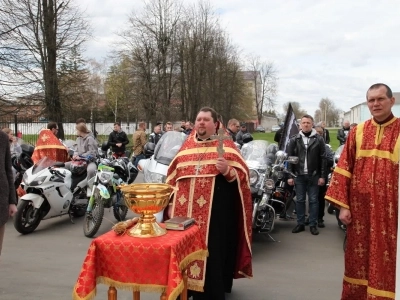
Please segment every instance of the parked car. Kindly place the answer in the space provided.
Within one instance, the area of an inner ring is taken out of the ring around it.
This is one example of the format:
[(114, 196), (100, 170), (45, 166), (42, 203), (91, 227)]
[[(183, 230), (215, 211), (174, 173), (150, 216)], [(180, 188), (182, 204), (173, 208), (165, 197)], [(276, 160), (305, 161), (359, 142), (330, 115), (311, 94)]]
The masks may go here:
[(256, 127), (255, 132), (261, 132), (265, 133), (265, 128), (262, 126), (257, 126), (257, 129)]
[(277, 132), (281, 127), (278, 125), (274, 125), (273, 127), (272, 125), (271, 131), (273, 132)]

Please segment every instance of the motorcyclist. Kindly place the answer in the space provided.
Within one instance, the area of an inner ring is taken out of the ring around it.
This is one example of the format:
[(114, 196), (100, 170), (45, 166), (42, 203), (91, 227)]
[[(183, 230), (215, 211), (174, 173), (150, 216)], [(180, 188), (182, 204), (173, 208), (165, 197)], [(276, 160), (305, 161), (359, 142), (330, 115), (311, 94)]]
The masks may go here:
[(243, 135), (248, 132), (247, 127), (245, 123), (241, 123), (240, 128), (240, 129), (236, 135), (236, 142), (241, 145), (243, 145), (244, 141), (243, 143)]
[(112, 150), (114, 158), (125, 157), (125, 148), (128, 143), (129, 145), (129, 141), (127, 136), (125, 132), (121, 130), (121, 126), (119, 122), (115, 122), (117, 123), (114, 123), (114, 130), (110, 133), (108, 141), (109, 147), (110, 145)]
[[(85, 123), (80, 123), (76, 125), (77, 136), (78, 135), (76, 148), (72, 158), (74, 161), (78, 160), (82, 157), (88, 160), (87, 172), (87, 176), (88, 180), (94, 176), (98, 167), (94, 161), (96, 157), (98, 149), (98, 145), (96, 141), (91, 133), (87, 128)], [(67, 162), (65, 165), (66, 169), (72, 170), (71, 162)]]

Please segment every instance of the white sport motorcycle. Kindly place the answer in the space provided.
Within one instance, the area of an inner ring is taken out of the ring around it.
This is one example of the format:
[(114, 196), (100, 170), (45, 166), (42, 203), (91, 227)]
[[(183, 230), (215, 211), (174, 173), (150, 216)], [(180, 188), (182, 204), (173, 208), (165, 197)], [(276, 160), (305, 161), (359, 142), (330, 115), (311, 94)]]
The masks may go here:
[(69, 214), (72, 222), (74, 217), (84, 216), (87, 205), (93, 183), (93, 179), (87, 181), (86, 162), (82, 157), (81, 166), (78, 170), (80, 174), (72, 174), (72, 172), (64, 168), (64, 163), (57, 162), (45, 156), (32, 167), (25, 172), (22, 181), (21, 186), (27, 193), (21, 197), (18, 206), (18, 210), (14, 218), (14, 226), (19, 233), (26, 234), (33, 232), (38, 226), (41, 221), (55, 217)]
[[(147, 143), (145, 146), (145, 153), (146, 157), (151, 155), (151, 157), (147, 159), (143, 159), (139, 161), (138, 166), (138, 170), (144, 173), (144, 183), (165, 183), (168, 169), (169, 165), (180, 149), (182, 145), (186, 138), (186, 135), (180, 132), (174, 131), (168, 131), (163, 134), (161, 138), (155, 147), (153, 143)], [(163, 210), (155, 215), (157, 222), (162, 222), (163, 214)]]

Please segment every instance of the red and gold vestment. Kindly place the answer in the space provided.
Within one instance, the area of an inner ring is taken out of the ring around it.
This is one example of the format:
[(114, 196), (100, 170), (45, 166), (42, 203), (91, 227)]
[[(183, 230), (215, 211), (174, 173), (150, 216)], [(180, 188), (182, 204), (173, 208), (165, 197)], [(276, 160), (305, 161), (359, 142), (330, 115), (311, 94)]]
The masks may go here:
[[(218, 141), (214, 140), (199, 141), (194, 130), (193, 130), (170, 165), (166, 182), (177, 188), (172, 198), (172, 216), (185, 216), (194, 217), (206, 244), (208, 244), (209, 227), (215, 188), (216, 176), (221, 174), (216, 167), (218, 155), (217, 151)], [(249, 171), (241, 155), (232, 140), (224, 140), (224, 157), (227, 161), (229, 166), (228, 171), (224, 176), (228, 182), (237, 182), (238, 191), (231, 203), (238, 206), (237, 228), (231, 228), (237, 232), (237, 253), (233, 278), (252, 277), (251, 252), (252, 226), (252, 203), (249, 182)], [(188, 288), (196, 291), (203, 291), (206, 260), (197, 261), (188, 266)]]
[(58, 139), (50, 129), (44, 129), (40, 131), (39, 135), (32, 157), (33, 162), (35, 163), (44, 157), (48, 157), (55, 161), (61, 162), (65, 162), (69, 160), (68, 153), (66, 148)]
[(326, 194), (326, 199), (334, 204), (350, 210), (352, 221), (347, 227), (347, 245), (345, 255), (345, 270), (342, 296), (342, 300), (389, 299), (395, 299), (395, 291), (396, 255), (397, 245), (399, 156), (400, 140), (400, 119), (394, 117), (383, 124), (378, 124), (372, 119), (358, 125), (350, 132), (337, 166), (334, 171), (330, 186)]

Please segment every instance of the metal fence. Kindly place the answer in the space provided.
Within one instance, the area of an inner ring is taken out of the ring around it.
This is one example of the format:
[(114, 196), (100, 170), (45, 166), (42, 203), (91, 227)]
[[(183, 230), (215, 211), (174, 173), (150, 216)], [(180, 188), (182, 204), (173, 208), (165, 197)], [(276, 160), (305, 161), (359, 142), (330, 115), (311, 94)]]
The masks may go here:
[[(6, 118), (5, 119), (4, 115), (0, 121), (0, 128), (10, 128), (14, 133), (17, 136), (26, 142), (32, 145), (35, 145), (38, 138), (39, 132), (43, 129), (47, 128), (48, 121), (40, 122), (19, 122), (16, 115), (11, 115)], [(109, 134), (113, 131), (114, 123), (88, 123), (87, 125), (88, 129), (92, 131), (96, 136), (100, 142), (108, 139)], [(65, 139), (76, 139), (76, 128), (75, 130), (76, 123), (63, 123), (64, 135)], [(121, 123), (121, 127), (123, 131), (127, 134), (129, 139), (133, 136), (132, 135), (136, 130), (136, 123), (132, 123), (128, 124)], [(151, 132), (151, 128), (146, 131)]]

